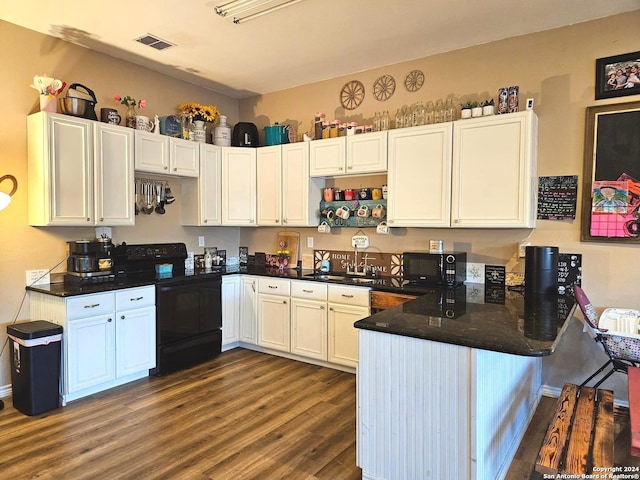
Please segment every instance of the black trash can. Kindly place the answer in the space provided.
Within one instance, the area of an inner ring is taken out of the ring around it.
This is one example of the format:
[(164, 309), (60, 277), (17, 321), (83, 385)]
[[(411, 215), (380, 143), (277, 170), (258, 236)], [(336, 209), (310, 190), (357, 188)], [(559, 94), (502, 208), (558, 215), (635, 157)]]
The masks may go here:
[(59, 407), (60, 402), (59, 389), (61, 354), (62, 327), (47, 321), (39, 320), (6, 326), (10, 344), (10, 356), (13, 405), (19, 411), (27, 415), (36, 415)]

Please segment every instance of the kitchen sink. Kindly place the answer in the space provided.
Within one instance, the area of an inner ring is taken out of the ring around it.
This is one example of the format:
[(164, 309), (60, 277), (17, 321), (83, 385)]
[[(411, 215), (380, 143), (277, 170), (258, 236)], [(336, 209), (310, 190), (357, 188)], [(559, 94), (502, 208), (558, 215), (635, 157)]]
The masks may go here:
[(376, 278), (370, 278), (347, 275), (315, 273), (304, 275), (310, 277), (321, 280), (334, 281), (347, 283), (366, 284), (376, 283)]

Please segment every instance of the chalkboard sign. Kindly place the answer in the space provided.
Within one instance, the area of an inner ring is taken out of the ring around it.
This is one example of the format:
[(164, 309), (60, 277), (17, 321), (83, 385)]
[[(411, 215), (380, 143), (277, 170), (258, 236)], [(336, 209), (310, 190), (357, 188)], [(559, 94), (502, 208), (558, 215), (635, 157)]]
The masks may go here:
[(575, 219), (576, 213), (578, 177), (575, 174), (570, 176), (551, 176), (539, 178), (538, 193), (538, 206), (537, 219), (557, 220)]

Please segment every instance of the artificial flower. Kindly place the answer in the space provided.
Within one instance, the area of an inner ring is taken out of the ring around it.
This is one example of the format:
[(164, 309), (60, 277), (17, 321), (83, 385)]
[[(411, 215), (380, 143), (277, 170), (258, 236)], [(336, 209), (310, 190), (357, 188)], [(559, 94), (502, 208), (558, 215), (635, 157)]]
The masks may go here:
[(179, 114), (182, 116), (193, 117), (193, 120), (209, 122), (215, 123), (217, 120), (220, 114), (216, 107), (212, 105), (204, 105), (193, 102), (186, 102), (188, 103), (183, 103), (178, 106)]
[(146, 100), (143, 99), (137, 102), (133, 97), (129, 96), (121, 97), (118, 95), (114, 95), (114, 100), (119, 103), (128, 107), (135, 106), (141, 109), (146, 108)]

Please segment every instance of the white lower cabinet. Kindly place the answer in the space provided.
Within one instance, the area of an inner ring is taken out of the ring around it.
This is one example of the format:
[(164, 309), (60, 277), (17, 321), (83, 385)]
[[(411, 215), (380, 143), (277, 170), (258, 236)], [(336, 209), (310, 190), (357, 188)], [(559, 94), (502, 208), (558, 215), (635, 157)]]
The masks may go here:
[(240, 340), (240, 309), (241, 305), (240, 301), (241, 297), (241, 277), (236, 275), (222, 277), (222, 348)]
[(327, 285), (315, 282), (291, 281), (291, 353), (327, 361)]
[(257, 311), (258, 281), (258, 277), (244, 275), (242, 276), (239, 307), (239, 329), (240, 341), (249, 344), (256, 345), (258, 328)]
[(32, 315), (63, 326), (63, 367), (61, 392), (65, 403), (148, 375), (149, 370), (156, 366), (155, 286), (146, 286), (101, 293), (62, 298), (30, 291), (30, 307)]
[(258, 345), (277, 350), (288, 352), (290, 351), (290, 281), (276, 278), (259, 278), (258, 283)]
[(370, 292), (368, 288), (356, 287), (348, 287), (336, 285), (329, 285), (328, 292), (328, 362), (356, 368), (358, 362), (358, 331), (354, 326), (355, 322), (370, 315)]

